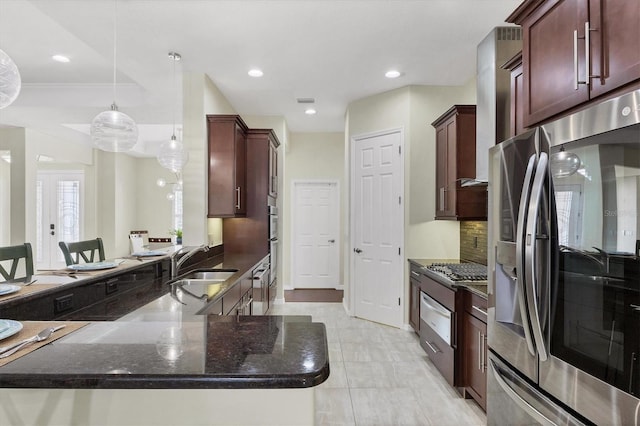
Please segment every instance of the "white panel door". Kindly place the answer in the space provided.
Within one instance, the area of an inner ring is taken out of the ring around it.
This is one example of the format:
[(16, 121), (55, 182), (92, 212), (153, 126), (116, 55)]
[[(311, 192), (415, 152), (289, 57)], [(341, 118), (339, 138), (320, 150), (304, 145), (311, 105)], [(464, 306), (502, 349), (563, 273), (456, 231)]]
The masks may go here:
[(353, 251), (353, 307), (355, 316), (385, 324), (398, 327), (402, 325), (402, 305), (403, 275), (401, 249), (403, 242), (403, 232), (404, 228), (402, 200), (403, 168), (401, 148), (402, 136), (401, 130), (371, 136), (357, 137), (352, 140), (352, 211), (351, 215)]
[(35, 261), (37, 269), (58, 269), (66, 266), (62, 253), (58, 245), (59, 241), (73, 242), (81, 240), (82, 202), (82, 194), (84, 178), (83, 172), (42, 172), (38, 172), (36, 191), (37, 195), (37, 238), (35, 250)]
[(292, 284), (294, 288), (335, 288), (339, 286), (339, 223), (338, 188), (336, 183), (324, 182), (294, 182), (292, 224), (293, 222), (293, 249), (292, 253), (293, 275), (293, 280)]

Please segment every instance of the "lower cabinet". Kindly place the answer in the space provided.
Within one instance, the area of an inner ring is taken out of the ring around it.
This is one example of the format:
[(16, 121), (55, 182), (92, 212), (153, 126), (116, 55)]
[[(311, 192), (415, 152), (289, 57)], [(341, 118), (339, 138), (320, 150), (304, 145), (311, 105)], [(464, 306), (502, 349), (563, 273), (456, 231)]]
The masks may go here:
[(409, 323), (417, 334), (420, 330), (420, 274), (415, 266), (411, 265), (410, 270), (410, 275), (409, 312)]
[(473, 398), (486, 412), (487, 364), (488, 366), (487, 348), (486, 299), (467, 291), (465, 295), (465, 311), (463, 317), (463, 347), (464, 391), (465, 395)]

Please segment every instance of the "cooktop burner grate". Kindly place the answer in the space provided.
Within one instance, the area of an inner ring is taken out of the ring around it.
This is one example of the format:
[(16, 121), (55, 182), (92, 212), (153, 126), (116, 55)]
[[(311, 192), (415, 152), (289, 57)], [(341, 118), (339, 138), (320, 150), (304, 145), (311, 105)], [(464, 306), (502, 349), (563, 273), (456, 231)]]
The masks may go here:
[(473, 263), (434, 263), (426, 268), (445, 276), (453, 281), (487, 281), (487, 267), (484, 265)]

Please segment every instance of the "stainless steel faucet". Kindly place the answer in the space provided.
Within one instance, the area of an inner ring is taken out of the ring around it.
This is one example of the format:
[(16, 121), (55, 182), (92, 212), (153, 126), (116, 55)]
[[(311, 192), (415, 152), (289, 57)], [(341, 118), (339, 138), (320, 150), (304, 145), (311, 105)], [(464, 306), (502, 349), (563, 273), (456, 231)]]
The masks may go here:
[[(172, 279), (177, 277), (180, 268), (187, 260), (200, 251), (207, 252), (210, 248), (206, 245), (202, 245), (194, 248), (184, 247), (171, 254), (170, 258), (171, 262), (170, 273)], [(177, 260), (177, 256), (187, 250), (189, 249), (184, 256)]]

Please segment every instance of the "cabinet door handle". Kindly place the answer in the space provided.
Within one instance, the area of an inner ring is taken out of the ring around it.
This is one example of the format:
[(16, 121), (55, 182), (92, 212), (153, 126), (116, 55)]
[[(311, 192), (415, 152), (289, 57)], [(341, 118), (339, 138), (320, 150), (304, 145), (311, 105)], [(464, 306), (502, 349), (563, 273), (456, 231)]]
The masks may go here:
[(440, 210), (443, 211), (445, 210), (445, 189), (446, 188), (442, 187), (440, 189)]
[(578, 69), (578, 31), (574, 29), (573, 36), (573, 53), (574, 75), (574, 90), (578, 90), (581, 83), (579, 80)]
[(486, 345), (487, 337), (486, 335), (482, 333), (481, 336), (481, 372), (485, 372), (487, 368), (486, 353)]
[(236, 209), (240, 210), (241, 206), (241, 187), (237, 187), (236, 190), (236, 196), (237, 200), (236, 205)]
[(478, 357), (477, 355), (478, 363), (478, 370), (482, 372), (482, 351), (483, 347), (482, 338), (482, 334), (479, 330), (477, 333), (478, 337)]
[(412, 274), (410, 275), (413, 275), (419, 278), (420, 276), (420, 274), (414, 271), (409, 272)]
[(586, 21), (584, 26), (585, 32), (585, 47), (586, 79), (585, 84), (589, 85), (592, 78), (600, 78), (600, 75), (595, 75), (591, 74), (591, 65), (590, 46), (591, 42), (590, 41), (590, 32), (598, 30), (590, 27), (590, 21)]
[(472, 305), (472, 309), (475, 311), (479, 312), (481, 314), (486, 317), (487, 315), (487, 311), (475, 305)]

